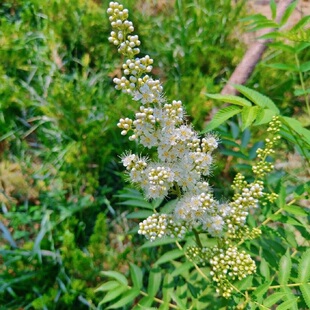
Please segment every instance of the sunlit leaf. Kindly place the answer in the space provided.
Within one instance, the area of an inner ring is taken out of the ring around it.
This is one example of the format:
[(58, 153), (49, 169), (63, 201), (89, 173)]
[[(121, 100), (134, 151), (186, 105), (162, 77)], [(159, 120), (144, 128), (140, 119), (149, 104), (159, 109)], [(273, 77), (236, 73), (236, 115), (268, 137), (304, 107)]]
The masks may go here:
[(95, 292), (108, 291), (115, 289), (115, 288), (120, 286), (120, 283), (117, 281), (110, 281), (106, 282), (101, 285), (96, 289), (95, 288)]
[(309, 309), (310, 309), (310, 284), (301, 284), (300, 287), (300, 289), (302, 293), (303, 298)]
[(241, 97), (237, 96), (230, 95), (212, 94), (206, 94), (208, 97), (214, 99), (219, 100), (224, 102), (229, 103), (246, 107), (250, 107), (252, 106), (251, 102)]
[(285, 254), (285, 255), (282, 256), (279, 263), (279, 270), (278, 279), (280, 284), (283, 285), (287, 284), (288, 280), (290, 276), (292, 265), (291, 258), (289, 250), (287, 250)]
[(128, 291), (123, 295), (122, 296), (120, 300), (113, 304), (106, 308), (109, 309), (119, 309), (128, 304), (128, 303), (132, 303), (133, 301), (140, 293), (139, 289), (136, 289), (134, 288)]
[(129, 289), (125, 286), (120, 284), (119, 286), (112, 290), (107, 293), (104, 298), (100, 301), (99, 306), (101, 306), (101, 305), (109, 302), (117, 298), (124, 292), (128, 290)]
[(299, 206), (293, 205), (285, 205), (284, 204), (283, 209), (286, 211), (292, 214), (299, 216), (308, 216), (309, 214), (310, 213), (306, 211), (306, 209)]
[(130, 268), (131, 278), (133, 282), (134, 288), (141, 289), (143, 285), (143, 274), (141, 268), (140, 268), (136, 265), (132, 263), (130, 263)]
[(276, 17), (277, 6), (275, 0), (270, 0), (270, 7), (272, 14), (272, 19), (274, 20)]
[(175, 277), (176, 276), (180, 275), (185, 272), (186, 272), (193, 267), (193, 263), (191, 262), (184, 262), (186, 263), (182, 263), (180, 267), (176, 268), (171, 274), (171, 276)]
[(292, 307), (297, 307), (297, 298), (294, 298), (287, 300), (280, 304), (276, 309), (279, 310), (290, 310), (294, 308)]
[(257, 115), (256, 120), (254, 123), (255, 126), (260, 125), (266, 124), (269, 123), (276, 114), (276, 112), (272, 110), (268, 109), (260, 108)]
[(298, 270), (298, 281), (302, 283), (305, 283), (309, 281), (310, 277), (310, 249), (309, 249), (305, 252), (304, 252), (299, 263)]
[(268, 282), (270, 279), (270, 272), (269, 265), (265, 259), (263, 258), (261, 258), (260, 267), (260, 272), (264, 277)]
[(176, 292), (172, 291), (171, 294), (172, 299), (175, 301), (179, 309), (183, 310), (187, 310), (188, 309), (182, 300), (178, 295)]
[(154, 212), (150, 210), (139, 210), (141, 211), (132, 212), (126, 215), (126, 218), (131, 219), (144, 219), (154, 214)]
[(253, 123), (257, 116), (260, 108), (257, 106), (253, 106), (255, 107), (244, 107), (241, 114), (242, 121), (242, 125), (241, 128), (243, 132), (246, 128), (247, 128)]
[(151, 296), (146, 296), (144, 297), (140, 300), (139, 300), (138, 304), (131, 310), (149, 310), (153, 308), (150, 308), (154, 300), (155, 299)]
[(171, 238), (165, 237), (167, 238), (159, 238), (154, 241), (147, 241), (139, 248), (142, 249), (156, 247), (160, 245), (171, 244), (171, 243), (175, 243), (176, 238)]
[(205, 128), (202, 132), (203, 133), (210, 131), (216, 128), (222, 124), (227, 120), (233, 116), (241, 112), (242, 108), (239, 107), (234, 105), (231, 105), (220, 110), (216, 113), (210, 122)]
[(152, 204), (144, 200), (127, 200), (117, 204), (127, 206), (134, 207), (138, 207), (153, 210), (153, 208)]
[(288, 19), (292, 14), (296, 7), (298, 3), (298, 1), (295, 1), (289, 5), (285, 11), (282, 17), (280, 22), (280, 26), (282, 26), (286, 23)]
[(270, 287), (271, 283), (271, 281), (269, 282), (267, 282), (257, 287), (254, 292), (254, 295), (258, 297), (256, 298), (262, 298), (265, 293), (267, 292), (269, 287)]
[(305, 62), (300, 65), (300, 71), (302, 72), (306, 72), (310, 70), (310, 61), (306, 62)]
[(268, 307), (268, 308), (273, 306), (274, 305), (275, 305), (281, 298), (282, 300), (285, 295), (285, 293), (283, 292), (277, 292), (267, 297), (263, 303), (264, 306)]
[(253, 277), (254, 276), (250, 275), (235, 283), (235, 287), (236, 287), (240, 290), (245, 290), (252, 286), (253, 278)]
[(174, 249), (174, 250), (169, 251), (162, 255), (155, 263), (155, 265), (158, 265), (171, 261), (184, 255), (184, 253), (183, 251), (178, 249)]
[(100, 273), (105, 276), (116, 279), (118, 281), (122, 284), (126, 286), (128, 285), (128, 282), (125, 276), (122, 274), (118, 272), (114, 271), (101, 271)]
[(148, 287), (147, 292), (149, 296), (155, 296), (157, 293), (161, 285), (161, 281), (162, 277), (161, 270), (160, 268), (155, 268), (151, 270), (148, 281)]
[(235, 88), (241, 93), (258, 106), (265, 108), (268, 108), (273, 111), (277, 114), (279, 114), (279, 110), (276, 106), (274, 102), (269, 98), (254, 90), (244, 86), (243, 85), (233, 84), (234, 89)]

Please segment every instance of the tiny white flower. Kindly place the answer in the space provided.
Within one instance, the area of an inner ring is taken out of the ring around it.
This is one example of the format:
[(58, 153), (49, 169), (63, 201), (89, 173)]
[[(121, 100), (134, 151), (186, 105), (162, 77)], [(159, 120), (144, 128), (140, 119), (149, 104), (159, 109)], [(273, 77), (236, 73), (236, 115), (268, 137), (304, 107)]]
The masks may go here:
[(134, 95), (133, 100), (137, 101), (141, 100), (142, 104), (151, 103), (153, 102), (154, 98), (154, 96), (149, 87), (147, 84), (144, 84), (144, 85), (140, 87), (139, 91), (134, 91)]

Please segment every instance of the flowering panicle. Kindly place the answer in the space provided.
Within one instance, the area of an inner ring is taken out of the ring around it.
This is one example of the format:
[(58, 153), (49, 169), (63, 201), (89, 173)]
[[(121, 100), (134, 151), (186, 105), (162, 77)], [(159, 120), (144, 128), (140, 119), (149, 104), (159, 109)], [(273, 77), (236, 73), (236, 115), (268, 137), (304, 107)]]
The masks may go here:
[(173, 100), (170, 104), (163, 94), (163, 88), (159, 80), (153, 79), (150, 75), (152, 71), (153, 61), (148, 54), (141, 58), (137, 57), (141, 43), (138, 36), (132, 34), (134, 30), (132, 22), (128, 20), (128, 11), (123, 6), (116, 2), (110, 2), (108, 13), (113, 30), (108, 40), (118, 47), (118, 52), (124, 55), (126, 59), (122, 67), (123, 73), (122, 78), (114, 78), (115, 88), (131, 95), (133, 100), (141, 103), (134, 119), (122, 118), (117, 125), (121, 130), (122, 135), (129, 135), (129, 140), (134, 140), (146, 148), (157, 148), (157, 160), (153, 161), (145, 157), (126, 152), (122, 157), (122, 162), (126, 169), (132, 183), (140, 187), (148, 199), (163, 198), (176, 192), (178, 197), (173, 214), (165, 214), (155, 213), (140, 223), (138, 233), (152, 241), (165, 236), (183, 238), (187, 230), (199, 229), (207, 232), (210, 236), (218, 238), (218, 246), (211, 248), (205, 248), (200, 246), (188, 248), (187, 253), (188, 257), (201, 263), (209, 262), (213, 279), (217, 284), (219, 292), (227, 298), (232, 290), (229, 280), (240, 279), (256, 271), (255, 265), (250, 256), (243, 251), (238, 251), (237, 244), (241, 241), (257, 237), (260, 233), (259, 229), (250, 229), (245, 223), (250, 210), (256, 208), (263, 195), (263, 184), (261, 180), (272, 167), (270, 163), (266, 161), (268, 155), (272, 154), (274, 144), (278, 139), (277, 133), (280, 125), (278, 119), (274, 118), (270, 126), (269, 131), (274, 134), (274, 138), (266, 141), (266, 148), (258, 151), (259, 162), (252, 169), (257, 178), (249, 185), (241, 174), (237, 174), (232, 185), (235, 194), (230, 202), (220, 202), (216, 200), (208, 183), (205, 179), (210, 174), (213, 161), (213, 152), (217, 149), (219, 141), (217, 136), (210, 134), (204, 137), (200, 137), (191, 126), (186, 123), (184, 109), (181, 101)]
[(264, 149), (260, 149), (260, 147), (257, 151), (257, 157), (261, 160), (255, 165), (254, 165), (252, 169), (254, 174), (259, 178), (261, 179), (274, 168), (273, 164), (267, 161), (267, 157), (270, 155), (274, 154), (274, 146), (278, 141), (281, 138), (278, 134), (281, 124), (277, 116), (274, 116), (269, 124), (267, 131), (272, 134), (270, 138), (266, 138), (265, 141), (265, 147)]
[(207, 260), (209, 262), (211, 269), (210, 274), (212, 278), (217, 284), (217, 292), (221, 294), (222, 296), (227, 298), (231, 296), (233, 289), (231, 282), (237, 279), (241, 280), (247, 276), (256, 272), (256, 266), (250, 255), (243, 251), (238, 251), (237, 246), (220, 247), (216, 246), (210, 248), (188, 247), (186, 253), (189, 259), (199, 261), (204, 265)]
[(136, 140), (143, 146), (147, 148), (157, 147), (158, 153), (158, 161), (154, 162), (141, 161), (132, 154), (125, 154), (122, 160), (130, 176), (131, 180), (142, 188), (148, 198), (157, 198), (164, 197), (177, 187), (184, 193), (192, 191), (202, 193), (195, 187), (204, 182), (203, 177), (210, 174), (212, 163), (212, 152), (218, 147), (218, 138), (211, 135), (201, 139), (195, 131), (185, 121), (185, 114), (181, 101), (174, 100), (169, 104), (164, 97), (162, 87), (159, 80), (154, 80), (149, 75), (152, 69), (153, 60), (147, 55), (141, 58), (136, 56), (139, 52), (140, 41), (137, 35), (132, 35), (134, 28), (132, 22), (128, 21), (128, 11), (123, 6), (116, 2), (111, 2), (108, 11), (110, 21), (113, 29), (109, 41), (118, 46), (118, 52), (127, 57), (123, 66), (123, 77), (114, 79), (116, 88), (132, 95), (133, 100), (141, 102), (139, 110), (135, 115), (135, 119), (122, 118), (117, 125), (122, 129), (121, 134), (125, 135), (129, 134), (129, 140)]

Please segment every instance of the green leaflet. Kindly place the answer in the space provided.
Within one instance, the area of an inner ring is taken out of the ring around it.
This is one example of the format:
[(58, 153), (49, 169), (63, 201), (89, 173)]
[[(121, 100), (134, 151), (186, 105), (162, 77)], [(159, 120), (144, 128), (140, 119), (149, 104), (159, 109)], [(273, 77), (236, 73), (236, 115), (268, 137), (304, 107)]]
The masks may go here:
[(171, 274), (172, 278), (173, 277), (180, 275), (184, 272), (184, 273), (189, 271), (189, 268), (190, 270), (193, 266), (193, 263), (189, 261), (186, 262), (181, 264), (181, 266), (175, 269)]
[(297, 133), (302, 140), (304, 142), (308, 144), (309, 147), (310, 145), (310, 130), (305, 129), (299, 121), (295, 119), (288, 117), (283, 116), (283, 117), (280, 118), (281, 121), (293, 131)]
[(281, 299), (285, 296), (285, 293), (283, 292), (278, 292), (274, 293), (266, 298), (263, 304), (265, 306), (269, 308), (270, 307), (274, 305)]
[(308, 282), (310, 279), (310, 249), (309, 249), (305, 252), (304, 252), (301, 258), (298, 268), (298, 281), (304, 283)]
[(300, 287), (300, 289), (302, 293), (303, 298), (305, 302), (309, 308), (310, 310), (310, 284), (302, 284)]
[(240, 290), (245, 290), (252, 286), (253, 278), (252, 274), (251, 276), (248, 276), (241, 280), (235, 283), (235, 287), (236, 287)]
[(176, 249), (169, 251), (164, 254), (156, 261), (154, 265), (159, 265), (164, 263), (169, 262), (184, 255), (184, 253), (183, 251), (178, 249)]
[(125, 276), (122, 274), (118, 272), (114, 271), (102, 271), (101, 273), (102, 275), (116, 279), (118, 282), (126, 286), (128, 285), (128, 282)]
[(244, 107), (241, 113), (242, 120), (242, 124), (241, 128), (243, 132), (246, 128), (247, 128), (253, 123), (257, 116), (260, 111), (260, 108), (257, 106), (253, 106), (255, 107)]
[(300, 68), (299, 68), (301, 72), (306, 72), (310, 70), (310, 61), (309, 61), (307, 62), (306, 62), (300, 65)]
[[(289, 305), (289, 310), (299, 310), (297, 302), (297, 299), (294, 294), (291, 288), (290, 288), (286, 286), (282, 286), (281, 289), (285, 294), (284, 298), (283, 299), (284, 301), (288, 301), (286, 302), (288, 303), (284, 304), (283, 309), (285, 309), (285, 306)], [(290, 303), (288, 302), (291, 301)]]
[(305, 26), (310, 22), (310, 15), (306, 15), (300, 19), (291, 29), (291, 31), (296, 31), (303, 28)]
[(233, 116), (241, 112), (242, 108), (233, 105), (224, 108), (220, 110), (216, 113), (211, 121), (205, 128), (202, 132), (203, 133), (210, 131), (216, 128), (222, 124), (227, 120)]
[(95, 288), (95, 292), (108, 291), (112, 290), (118, 287), (121, 284), (117, 281), (109, 281), (107, 282), (106, 282), (101, 285), (96, 289)]
[(296, 307), (297, 305), (297, 298), (294, 298), (290, 299), (284, 302), (277, 307), (277, 310), (290, 310), (294, 308), (292, 308), (293, 306)]
[(117, 298), (124, 292), (128, 290), (129, 289), (125, 286), (120, 284), (119, 286), (112, 290), (108, 292), (105, 296), (101, 301), (99, 304), (100, 307), (101, 305), (109, 302)]
[(260, 272), (264, 278), (268, 281), (270, 280), (270, 272), (269, 265), (265, 259), (263, 258), (261, 258), (260, 268)]
[(146, 296), (144, 297), (143, 297), (133, 309), (134, 310), (149, 310), (153, 308), (150, 308), (154, 300), (154, 298), (152, 297)]
[(279, 270), (278, 279), (280, 284), (283, 285), (287, 284), (288, 280), (290, 276), (292, 265), (289, 249), (288, 249), (285, 254), (285, 255), (282, 256), (279, 263)]
[(270, 281), (268, 282), (267, 282), (261, 285), (256, 288), (253, 294), (258, 298), (262, 298), (264, 294), (268, 291), (269, 287), (270, 286), (272, 282)]
[(139, 248), (142, 249), (149, 248), (172, 243), (175, 243), (176, 238), (171, 238), (167, 237), (165, 238), (157, 239), (154, 241), (147, 241)]
[(148, 281), (148, 287), (147, 291), (148, 295), (154, 297), (157, 293), (160, 287), (161, 283), (162, 276), (160, 268), (156, 268), (151, 270)]
[(140, 200), (136, 199), (138, 200), (127, 200), (123, 202), (118, 203), (119, 205), (123, 205), (133, 207), (138, 207), (153, 210), (154, 208), (152, 204), (144, 200)]
[(292, 214), (299, 216), (307, 216), (309, 215), (309, 211), (305, 208), (299, 207), (301, 206), (293, 205), (286, 205), (282, 207), (284, 210)]
[(164, 278), (163, 283), (162, 289), (163, 295), (163, 300), (165, 303), (166, 306), (170, 301), (171, 299), (171, 293), (173, 290), (174, 285), (173, 284), (173, 276), (168, 273), (167, 273)]
[(239, 151), (235, 151), (227, 149), (223, 149), (225, 150), (221, 150), (220, 153), (225, 155), (232, 156), (239, 158), (241, 158), (247, 160), (248, 158), (248, 156)]
[(130, 263), (130, 270), (131, 278), (133, 282), (134, 287), (138, 289), (141, 289), (143, 285), (143, 274), (141, 268), (140, 268), (136, 265), (132, 263)]
[(302, 96), (310, 94), (310, 88), (308, 88), (304, 90), (302, 89), (297, 89), (294, 91), (294, 95), (297, 96)]
[(270, 7), (272, 14), (272, 19), (274, 20), (276, 17), (277, 6), (275, 2), (275, 0), (270, 0)]
[(140, 293), (139, 289), (134, 288), (127, 291), (127, 292), (122, 295), (121, 299), (107, 308), (108, 309), (119, 309), (121, 308), (127, 304), (133, 301)]
[(141, 210), (139, 211), (133, 212), (128, 214), (127, 216), (126, 214), (126, 218), (131, 219), (144, 219), (152, 215), (154, 212), (150, 210)]
[(282, 70), (295, 72), (299, 72), (299, 68), (295, 65), (293, 65), (282, 63), (274, 63), (272, 64), (267, 64), (266, 66), (268, 67)]
[(181, 299), (175, 291), (172, 291), (171, 294), (172, 299), (176, 302), (179, 308), (179, 309), (184, 310), (188, 309)]
[(243, 85), (233, 84), (234, 89), (235, 88), (246, 97), (249, 99), (258, 106), (262, 107), (263, 108), (268, 108), (276, 113), (277, 116), (279, 114), (279, 110), (271, 99), (254, 90), (244, 86)]
[(224, 102), (229, 103), (246, 107), (250, 107), (252, 106), (251, 102), (241, 97), (237, 96), (230, 95), (212, 94), (206, 94), (208, 97), (213, 99), (220, 100)]
[(298, 2), (299, 1), (295, 1), (289, 5), (283, 15), (280, 22), (280, 26), (282, 26), (286, 23), (288, 19), (291, 15), (295, 9)]

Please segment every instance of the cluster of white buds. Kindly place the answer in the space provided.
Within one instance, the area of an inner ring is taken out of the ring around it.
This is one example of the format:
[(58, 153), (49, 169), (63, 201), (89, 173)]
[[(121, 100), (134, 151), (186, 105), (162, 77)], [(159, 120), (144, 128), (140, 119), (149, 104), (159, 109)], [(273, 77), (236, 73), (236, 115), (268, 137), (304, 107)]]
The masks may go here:
[(178, 223), (174, 222), (173, 218), (171, 215), (155, 213), (139, 224), (139, 228), (138, 233), (143, 235), (151, 241), (153, 241), (158, 238), (163, 238), (161, 237), (167, 236), (177, 238), (183, 238), (186, 232), (186, 226), (182, 223)]
[[(250, 209), (257, 208), (259, 199), (263, 196), (263, 191), (262, 193), (263, 187), (262, 182), (258, 181), (256, 183), (252, 183), (240, 189), (240, 192), (235, 194), (230, 205), (232, 209), (230, 215), (226, 220), (227, 226), (227, 230), (231, 238), (236, 232), (246, 224), (246, 219), (248, 215)], [(241, 182), (243, 183), (243, 179)], [(233, 183), (236, 184), (237, 182)]]
[(151, 165), (146, 169), (145, 174), (147, 177), (147, 183), (143, 184), (142, 182), (141, 186), (144, 190), (148, 198), (154, 198), (158, 197), (165, 196), (168, 194), (168, 190), (172, 187), (174, 179), (174, 174), (172, 170), (167, 166), (155, 166)]
[(273, 170), (274, 166), (271, 162), (267, 161), (267, 157), (275, 153), (274, 148), (275, 144), (279, 141), (280, 137), (278, 134), (279, 131), (281, 126), (281, 122), (280, 122), (278, 117), (274, 116), (269, 124), (267, 131), (272, 134), (272, 138), (266, 138), (265, 141), (265, 148), (263, 149), (259, 148), (257, 151), (257, 157), (261, 160), (257, 162), (257, 164), (252, 167), (253, 172), (258, 178), (262, 179), (268, 173)]
[(231, 296), (231, 292), (234, 290), (230, 283), (236, 279), (240, 280), (251, 274), (255, 273), (256, 269), (256, 265), (248, 253), (247, 255), (244, 250), (239, 252), (236, 246), (231, 246), (226, 249), (215, 247), (211, 249), (212, 256), (209, 261), (211, 267), (211, 271), (210, 273), (214, 281), (217, 282), (217, 292), (221, 294), (222, 296), (227, 298)]
[(231, 296), (233, 289), (231, 282), (236, 279), (240, 280), (251, 274), (255, 273), (256, 269), (255, 264), (250, 255), (243, 251), (238, 251), (236, 246), (221, 247), (215, 246), (211, 248), (204, 248), (193, 246), (187, 248), (186, 254), (189, 259), (200, 263), (204, 265), (208, 262), (211, 268), (210, 274), (217, 285), (217, 292), (221, 294), (222, 296), (227, 298)]
[(133, 121), (131, 119), (127, 118), (123, 119), (122, 118), (118, 121), (120, 122), (116, 125), (120, 128), (124, 130), (121, 133), (121, 135), (125, 135), (127, 134), (130, 129), (131, 131)]

